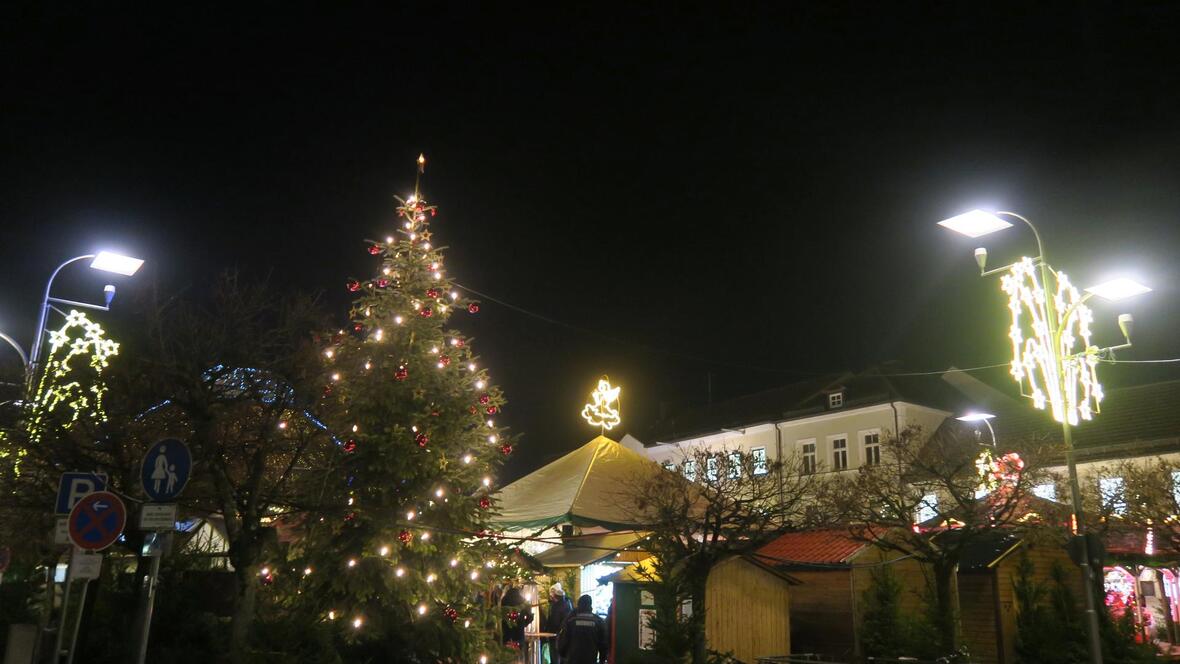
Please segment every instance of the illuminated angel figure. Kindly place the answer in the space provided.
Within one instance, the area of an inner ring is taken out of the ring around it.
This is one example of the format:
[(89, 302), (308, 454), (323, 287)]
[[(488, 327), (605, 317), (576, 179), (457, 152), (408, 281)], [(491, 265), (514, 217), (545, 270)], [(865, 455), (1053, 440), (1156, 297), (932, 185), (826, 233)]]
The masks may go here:
[(581, 413), (583, 418), (592, 426), (598, 426), (607, 431), (621, 422), (619, 397), (621, 388), (611, 386), (607, 377), (603, 376), (598, 382), (597, 387), (591, 394), (591, 403), (586, 404)]
[(1097, 378), (1098, 348), (1090, 342), (1091, 311), (1084, 303), (1084, 299), (1065, 274), (1048, 268), (1045, 272), (1056, 280), (1056, 287), (1052, 302), (1048, 300), (1046, 290), (1038, 278), (1038, 268), (1030, 258), (1025, 257), (1011, 267), (1010, 272), (1002, 278), (1002, 289), (1008, 295), (1012, 321), (1009, 333), (1013, 354), (1010, 373), (1020, 385), (1022, 394), (1031, 398), (1037, 409), (1044, 409), (1047, 403), (1055, 420), (1075, 425), (1081, 420), (1090, 420), (1098, 411), (1104, 394)]

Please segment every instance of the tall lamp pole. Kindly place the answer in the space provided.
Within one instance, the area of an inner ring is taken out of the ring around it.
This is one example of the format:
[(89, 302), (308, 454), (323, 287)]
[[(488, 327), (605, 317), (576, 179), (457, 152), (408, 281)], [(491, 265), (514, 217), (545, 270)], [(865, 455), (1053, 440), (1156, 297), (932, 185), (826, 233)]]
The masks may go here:
[[(1086, 303), (1094, 294), (1114, 301), (1152, 290), (1128, 279), (1121, 279), (1088, 288), (1083, 296), (1063, 272), (1055, 271), (1048, 262), (1040, 234), (1029, 219), (1013, 212), (999, 211), (995, 213), (974, 210), (940, 222), (945, 227), (973, 238), (1011, 227), (1005, 217), (1021, 221), (1032, 230), (1037, 243), (1037, 255), (1000, 268), (986, 270), (987, 252), (983, 247), (974, 251), (982, 277), (1003, 273), (1002, 288), (1008, 295), (1012, 321), (1009, 336), (1014, 350), (1010, 373), (1037, 408), (1044, 409), (1048, 405), (1055, 419), (1061, 423), (1078, 546), (1083, 577), (1091, 664), (1102, 664), (1102, 652), (1094, 591), (1094, 569), (1091, 563), (1071, 427), (1097, 414), (1103, 395), (1096, 371), (1099, 356), (1129, 347), (1132, 319), (1129, 314), (1119, 315), (1119, 324), (1125, 338), (1125, 344), (1103, 348), (1091, 345), (1089, 326), (1093, 316)], [(1029, 320), (1030, 333), (1026, 339), (1022, 316)]]

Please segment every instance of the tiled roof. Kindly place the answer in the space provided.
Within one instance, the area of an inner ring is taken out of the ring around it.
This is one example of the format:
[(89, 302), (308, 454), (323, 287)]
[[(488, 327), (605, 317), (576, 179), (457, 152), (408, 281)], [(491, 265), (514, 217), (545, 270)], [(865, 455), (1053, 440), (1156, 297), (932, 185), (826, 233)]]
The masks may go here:
[(867, 546), (866, 542), (858, 540), (850, 535), (846, 529), (823, 529), (788, 533), (783, 535), (758, 549), (754, 555), (767, 564), (782, 565), (790, 565), (794, 563), (830, 564), (834, 565), (847, 564), (854, 555)]

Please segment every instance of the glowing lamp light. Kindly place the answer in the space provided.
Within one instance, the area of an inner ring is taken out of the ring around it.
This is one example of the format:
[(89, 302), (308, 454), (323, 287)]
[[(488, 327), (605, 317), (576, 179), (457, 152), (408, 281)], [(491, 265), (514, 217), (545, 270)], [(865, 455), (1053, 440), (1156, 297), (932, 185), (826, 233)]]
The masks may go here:
[(454, 558), (453, 557), (450, 561), (450, 565), (452, 568), (457, 567), (459, 563), (458, 559)]
[(349, 568), (355, 567), (357, 563), (358, 562), (354, 559), (350, 559), (347, 564)]
[(1011, 227), (1013, 225), (994, 214), (976, 209), (938, 222), (940, 226), (973, 238), (985, 235)]
[(313, 571), (311, 567), (308, 567), (304, 569), (303, 574), (306, 576), (311, 575)]
[(389, 547), (387, 546), (382, 546), (379, 550), (379, 555), (383, 557), (388, 555), (390, 551)]
[(405, 574), (405, 569), (400, 567), (395, 570), (395, 576), (399, 578), (404, 576)]
[(1125, 277), (1107, 281), (1085, 289), (1088, 292), (1108, 300), (1116, 301), (1153, 291), (1150, 287)]
[(353, 627), (358, 629), (362, 626), (363, 622), (362, 618), (358, 617), (353, 620)]
[(128, 276), (134, 275), (142, 265), (144, 261), (140, 259), (102, 250), (91, 262), (90, 267), (99, 270), (118, 274)]
[(989, 420), (995, 418), (996, 416), (990, 413), (980, 412), (970, 412), (956, 418), (957, 420), (965, 422), (976, 422)]
[(598, 382), (597, 387), (591, 394), (591, 402), (586, 404), (581, 413), (582, 417), (592, 426), (598, 426), (605, 430), (611, 429), (621, 422), (619, 398), (621, 388), (611, 386), (607, 377), (603, 376)]
[(418, 614), (421, 615), (425, 615), (427, 611), (427, 606), (423, 604), (418, 606)]

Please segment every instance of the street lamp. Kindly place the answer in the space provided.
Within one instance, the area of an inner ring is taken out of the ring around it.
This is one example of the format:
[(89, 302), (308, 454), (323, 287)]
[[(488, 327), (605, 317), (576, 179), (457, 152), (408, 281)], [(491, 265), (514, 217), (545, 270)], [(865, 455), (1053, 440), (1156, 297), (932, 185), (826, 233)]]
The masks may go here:
[[(1047, 260), (1040, 234), (1029, 219), (1012, 212), (974, 210), (938, 223), (945, 227), (973, 238), (1012, 227), (1007, 218), (1015, 219), (1030, 227), (1036, 240), (1038, 253), (1035, 258), (1026, 257), (1008, 266), (987, 270), (987, 250), (982, 248), (975, 249), (975, 258), (982, 276), (1004, 273), (1000, 283), (1008, 296), (1012, 322), (1009, 332), (1013, 353), (1010, 373), (1038, 409), (1045, 409), (1048, 404), (1053, 417), (1061, 423), (1078, 537), (1085, 538), (1082, 502), (1070, 427), (1096, 415), (1104, 395), (1095, 371), (1100, 357), (1130, 346), (1131, 314), (1119, 315), (1119, 324), (1126, 340), (1122, 345), (1100, 348), (1090, 343), (1090, 324), (1094, 317), (1085, 302), (1096, 295), (1113, 301), (1152, 290), (1129, 279), (1119, 279), (1089, 288), (1083, 295), (1071, 284), (1067, 275), (1052, 268)], [(1089, 549), (1084, 538), (1080, 547), (1085, 592), (1091, 663), (1102, 664), (1102, 656), (1094, 594), (1094, 571), (1090, 564)]]
[(51, 290), (54, 280), (61, 270), (72, 263), (93, 258), (89, 266), (93, 269), (128, 276), (133, 275), (143, 264), (144, 260), (106, 251), (96, 254), (88, 254), (75, 257), (60, 264), (52, 273), (46, 286), (40, 310), (32, 348), (26, 363), (29, 377), (34, 374), (40, 355), (48, 314), (54, 303), (103, 311), (108, 311), (115, 294), (115, 287), (109, 284), (104, 287), (104, 306), (52, 297)]
[(990, 423), (991, 419), (995, 418), (994, 414), (983, 412), (976, 412), (972, 411), (956, 418), (957, 420), (970, 423), (983, 421), (990, 432), (993, 448), (997, 447), (996, 435), (994, 429)]

